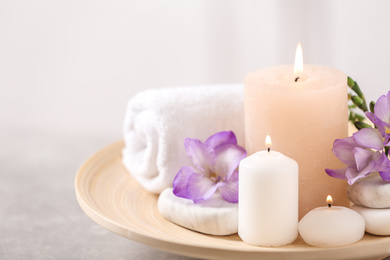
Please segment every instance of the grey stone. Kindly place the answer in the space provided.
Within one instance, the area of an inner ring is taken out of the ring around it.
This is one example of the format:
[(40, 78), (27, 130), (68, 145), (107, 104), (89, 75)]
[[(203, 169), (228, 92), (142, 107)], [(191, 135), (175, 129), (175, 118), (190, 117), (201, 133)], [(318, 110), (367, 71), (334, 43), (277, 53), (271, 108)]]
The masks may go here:
[(360, 179), (352, 185), (348, 186), (347, 191), (348, 197), (350, 201), (357, 205), (366, 207), (371, 208), (390, 208), (390, 182), (384, 181), (377, 172), (369, 175), (365, 178)]

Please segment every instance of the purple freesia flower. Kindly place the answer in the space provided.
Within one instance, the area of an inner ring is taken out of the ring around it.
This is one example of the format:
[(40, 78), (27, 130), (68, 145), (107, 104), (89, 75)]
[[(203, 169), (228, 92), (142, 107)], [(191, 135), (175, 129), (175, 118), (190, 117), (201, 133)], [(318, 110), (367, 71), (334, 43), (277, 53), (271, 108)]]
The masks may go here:
[(345, 168), (337, 169), (324, 169), (329, 176), (341, 179), (347, 179), (349, 184), (352, 185), (357, 180), (365, 177), (370, 173), (378, 171), (383, 179), (390, 181), (390, 163), (384, 152), (378, 150), (383, 150), (383, 138), (377, 129), (369, 128), (364, 128), (357, 132), (351, 137), (335, 140), (332, 151), (346, 166)]
[(368, 119), (370, 119), (375, 125), (381, 134), (383, 138), (383, 143), (386, 147), (390, 145), (390, 91), (386, 94), (388, 95), (383, 95), (379, 98), (375, 104), (374, 109), (374, 113), (370, 112), (365, 113)]
[(222, 197), (227, 201), (233, 203), (238, 203), (238, 172), (237, 168), (241, 160), (246, 157), (246, 153), (245, 149), (237, 145), (236, 137), (232, 131), (224, 131), (213, 135), (207, 139), (204, 143), (197, 139), (186, 138), (184, 142), (187, 153), (192, 160), (194, 166), (185, 166), (180, 169), (173, 182), (173, 192), (176, 196), (193, 200), (196, 203), (209, 198), (218, 190)]

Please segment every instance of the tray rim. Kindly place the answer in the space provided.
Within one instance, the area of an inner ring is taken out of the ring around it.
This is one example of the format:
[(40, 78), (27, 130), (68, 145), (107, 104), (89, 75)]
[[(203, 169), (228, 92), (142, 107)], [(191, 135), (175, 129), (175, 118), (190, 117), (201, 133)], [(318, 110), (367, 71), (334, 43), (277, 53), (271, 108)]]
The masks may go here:
[[(216, 247), (212, 245), (204, 245), (200, 246), (189, 243), (179, 242), (157, 238), (149, 234), (145, 231), (135, 230), (131, 230), (127, 227), (113, 220), (106, 216), (95, 207), (91, 196), (87, 196), (82, 192), (84, 183), (86, 177), (92, 177), (87, 175), (93, 175), (91, 168), (95, 168), (105, 164), (111, 159), (121, 156), (121, 151), (124, 146), (124, 140), (119, 140), (101, 149), (88, 158), (78, 169), (75, 179), (75, 190), (78, 203), (87, 216), (103, 227), (117, 234), (134, 241), (165, 251), (181, 255), (192, 257), (205, 258), (226, 259), (227, 254), (234, 258), (228, 258), (233, 259), (239, 256), (248, 259), (259, 259), (259, 257), (263, 257), (267, 259), (275, 257), (288, 257), (290, 259), (309, 259), (315, 256), (320, 256), (329, 259), (329, 256), (333, 256), (347, 252), (356, 250), (361, 252), (367, 249), (365, 253), (359, 256), (353, 255), (349, 258), (339, 258), (342, 259), (363, 259), (369, 257), (385, 257), (390, 255), (390, 236), (386, 237), (373, 236), (376, 242), (383, 239), (382, 243), (366, 243), (359, 246), (359, 242), (347, 246), (327, 248), (309, 247), (283, 248), (285, 247), (259, 247), (253, 247), (253, 252), (244, 247), (242, 250)], [(383, 241), (387, 242), (388, 246), (384, 253)], [(377, 251), (377, 254), (367, 253)], [(366, 233), (365, 236), (372, 236)], [(104, 158), (104, 161), (99, 160)]]

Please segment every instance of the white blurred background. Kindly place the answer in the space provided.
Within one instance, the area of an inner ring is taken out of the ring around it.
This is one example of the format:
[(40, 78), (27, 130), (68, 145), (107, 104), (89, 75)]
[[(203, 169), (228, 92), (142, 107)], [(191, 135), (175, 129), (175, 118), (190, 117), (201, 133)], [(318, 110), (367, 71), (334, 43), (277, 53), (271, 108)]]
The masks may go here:
[(292, 64), (297, 43), (302, 42), (305, 63), (320, 64), (336, 67), (354, 78), (360, 85), (369, 100), (375, 100), (390, 89), (390, 28), (390, 1), (335, 0), (327, 1), (285, 1), (281, 0), (267, 1), (249, 0), (245, 1), (217, 0), (145, 0), (141, 1), (127, 0), (72, 0), (64, 1), (42, 0), (29, 1), (15, 0), (0, 0), (0, 128), (32, 129), (68, 133), (87, 133), (109, 136), (114, 140), (121, 138), (121, 127), (126, 101), (137, 92), (144, 89), (199, 84), (241, 82), (248, 72), (264, 67), (285, 64)]

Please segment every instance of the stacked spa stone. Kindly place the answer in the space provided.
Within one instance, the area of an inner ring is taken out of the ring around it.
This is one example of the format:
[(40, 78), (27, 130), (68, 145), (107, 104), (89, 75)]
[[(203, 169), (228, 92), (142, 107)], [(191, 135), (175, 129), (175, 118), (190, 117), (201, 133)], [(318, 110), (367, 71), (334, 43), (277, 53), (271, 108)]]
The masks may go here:
[(365, 220), (366, 232), (376, 235), (381, 235), (385, 236), (390, 235), (390, 182), (384, 181), (376, 172), (375, 174), (371, 174), (365, 178), (360, 179), (352, 185), (348, 187), (347, 192), (350, 201), (355, 204), (352, 208), (363, 216)]

